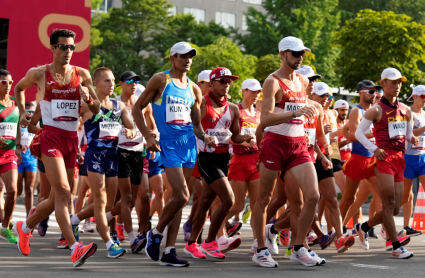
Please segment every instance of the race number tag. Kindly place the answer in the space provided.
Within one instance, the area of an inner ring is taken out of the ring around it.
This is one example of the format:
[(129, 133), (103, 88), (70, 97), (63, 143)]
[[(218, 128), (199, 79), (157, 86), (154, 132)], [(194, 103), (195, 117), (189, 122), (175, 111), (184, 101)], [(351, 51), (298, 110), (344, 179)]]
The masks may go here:
[(24, 146), (30, 146), (31, 143), (35, 134), (31, 133), (30, 134), (27, 130), (25, 131), (20, 130), (22, 131), (21, 134), (21, 145)]
[(309, 147), (311, 147), (315, 145), (316, 141), (316, 129), (312, 128), (305, 128), (304, 131), (305, 133), (308, 137), (310, 141), (310, 143)]
[(0, 136), (7, 140), (14, 140), (16, 139), (17, 131), (17, 123), (5, 122), (1, 122), (0, 125)]
[(251, 141), (256, 142), (256, 137), (255, 135), (256, 129), (247, 127), (242, 127), (241, 130), (241, 134), (244, 135), (253, 135), (253, 140)]
[(192, 121), (190, 115), (191, 110), (190, 109), (189, 105), (187, 105), (183, 103), (167, 103), (166, 106), (166, 123), (168, 124), (183, 125), (187, 125), (191, 123)]
[(119, 145), (124, 146), (134, 146), (144, 143), (144, 138), (138, 129), (136, 127), (136, 137), (132, 139), (130, 139), (126, 137), (124, 132), (125, 128), (122, 128), (119, 134)]
[(120, 123), (116, 122), (100, 122), (99, 125), (100, 130), (99, 135), (99, 139), (106, 140), (118, 140), (118, 137), (122, 127)]
[(79, 100), (70, 100), (53, 99), (51, 102), (52, 116), (53, 120), (58, 121), (77, 121), (79, 118)]
[(392, 139), (398, 139), (403, 138), (406, 136), (406, 132), (407, 122), (405, 121), (399, 121), (397, 122), (392, 122), (388, 123), (389, 137)]
[[(304, 107), (305, 107), (305, 103), (300, 103), (286, 102), (285, 105), (284, 112), (292, 112), (300, 109)], [(304, 124), (304, 117), (302, 114), (302, 116), (294, 118), (287, 122), (287, 123), (294, 124)]]
[(208, 134), (209, 136), (214, 138), (215, 140), (216, 145), (219, 144), (229, 144), (230, 139), (232, 134), (228, 129), (222, 128), (216, 128), (218, 129), (214, 129), (208, 130)]
[(425, 140), (425, 136), (421, 135), (422, 136), (418, 136), (418, 140), (419, 142), (417, 146), (416, 146), (412, 144), (412, 148), (414, 149), (421, 150), (425, 150), (425, 143), (424, 145)]

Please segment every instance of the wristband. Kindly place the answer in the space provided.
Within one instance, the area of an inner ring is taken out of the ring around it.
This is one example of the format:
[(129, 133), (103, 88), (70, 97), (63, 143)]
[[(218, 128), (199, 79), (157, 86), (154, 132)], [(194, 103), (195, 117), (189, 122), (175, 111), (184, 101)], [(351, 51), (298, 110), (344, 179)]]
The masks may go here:
[(296, 118), (296, 111), (294, 109), (293, 114), (293, 118)]
[(205, 140), (205, 135), (207, 134), (204, 133), (202, 134), (200, 139), (204, 142)]
[(18, 148), (22, 149), (23, 146), (20, 144), (16, 144), (16, 148), (20, 147)]
[(90, 97), (87, 101), (85, 99), (84, 101), (88, 104), (90, 104), (93, 100), (91, 96)]

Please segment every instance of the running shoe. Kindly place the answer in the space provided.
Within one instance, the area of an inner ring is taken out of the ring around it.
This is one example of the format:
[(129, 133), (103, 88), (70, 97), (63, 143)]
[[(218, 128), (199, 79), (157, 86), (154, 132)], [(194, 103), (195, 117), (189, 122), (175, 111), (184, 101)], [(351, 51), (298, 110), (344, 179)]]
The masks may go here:
[(187, 242), (185, 247), (183, 251), (187, 254), (192, 256), (193, 258), (200, 259), (206, 259), (206, 255), (201, 252), (197, 243), (195, 242), (190, 245), (189, 246), (189, 242)]
[(290, 260), (297, 262), (309, 267), (318, 265), (319, 264), (317, 260), (317, 259), (312, 258), (312, 257), (309, 253), (306, 248), (302, 247), (297, 251), (295, 251), (293, 247), (292, 253), (290, 257)]
[(174, 248), (173, 247), (170, 251), (170, 253), (166, 254), (164, 252), (160, 262), (160, 265), (168, 266), (181, 267), (187, 267), (189, 266), (189, 262), (185, 260), (179, 258), (176, 253), (176, 249)]
[(378, 239), (378, 237), (374, 232), (374, 228), (371, 228), (369, 232), (368, 231), (368, 236), (369, 238)]
[(411, 227), (407, 226), (403, 228), (407, 231), (406, 235), (411, 237), (414, 236), (418, 236), (423, 234), (423, 232), (421, 231), (419, 231)]
[(334, 240), (336, 236), (336, 233), (334, 231), (329, 235), (330, 234), (325, 234), (322, 236), (320, 241), (319, 244), (322, 250), (326, 249)]
[(14, 224), (17, 234), (17, 245), (20, 252), (25, 256), (29, 255), (30, 253), (30, 245), (29, 240), (31, 236), (31, 232), (25, 233), (22, 229), (23, 221), (16, 221)]
[(250, 253), (253, 254), (255, 254), (256, 250), (258, 247), (258, 243), (257, 239), (254, 239), (253, 242), (253, 244), (252, 244)]
[(250, 206), (250, 205), (251, 204), (247, 203), (244, 208), (242, 217), (242, 221), (245, 225), (247, 223), (250, 218), (252, 212)]
[(359, 237), (358, 241), (361, 248), (365, 250), (367, 250), (369, 249), (368, 234), (369, 233), (365, 233), (362, 229), (361, 231), (361, 225), (359, 222), (355, 227), (356, 231), (359, 236)]
[(240, 219), (235, 216), (232, 220), (232, 225), (234, 225), (240, 222)]
[(162, 234), (163, 234), (163, 240), (161, 242), (162, 246), (165, 248), (167, 243), (168, 227), (168, 225), (167, 225), (164, 230)]
[(227, 229), (226, 227), (228, 237), (231, 237), (237, 233), (240, 229), (242, 227), (242, 223), (240, 222), (235, 223), (237, 224), (231, 224)]
[[(403, 237), (398, 237), (398, 240), (402, 246), (403, 246), (407, 245), (410, 241), (410, 237), (409, 236), (405, 236)], [(385, 245), (386, 251), (391, 251), (393, 249), (391, 240), (388, 240), (384, 243), (386, 243), (386, 247)]]
[(126, 239), (124, 233), (124, 229), (125, 229), (123, 224), (116, 224), (116, 228), (117, 240), (121, 242), (125, 240)]
[[(287, 246), (289, 245), (290, 239), (290, 230), (288, 229), (283, 229), (279, 234), (280, 241), (282, 245)], [(316, 237), (317, 239), (317, 234)]]
[(267, 224), (265, 228), (265, 237), (266, 245), (270, 253), (270, 254), (275, 255), (279, 254), (279, 251), (276, 241), (278, 234), (272, 234), (270, 230), (271, 228), (274, 224)]
[(407, 235), (407, 231), (404, 229), (403, 229), (399, 232), (398, 232), (397, 236), (399, 237), (403, 237)]
[(147, 244), (145, 250), (146, 255), (151, 259), (155, 261), (157, 261), (159, 260), (160, 250), (160, 246), (163, 236), (159, 234), (154, 235), (150, 229), (147, 233)]
[(80, 244), (76, 246), (74, 251), (72, 255), (71, 256), (72, 262), (74, 267), (79, 267), (83, 265), (87, 259), (95, 253), (97, 249), (97, 247), (96, 243), (91, 243), (85, 246), (84, 246), (81, 241)]
[[(71, 223), (74, 235), (76, 241), (79, 242), (79, 225), (77, 224), (78, 225), (73, 225), (71, 220)], [(71, 213), (70, 218), (72, 218), (72, 214)]]
[(221, 259), (225, 259), (225, 255), (224, 254), (220, 252), (217, 242), (215, 240), (213, 241), (208, 243), (207, 244), (205, 240), (201, 245), (200, 250), (210, 256), (214, 258)]
[(42, 237), (44, 237), (46, 235), (48, 227), (49, 217), (47, 217), (47, 218), (39, 222), (37, 230), (39, 235)]
[(383, 239), (386, 240), (388, 239), (387, 236), (386, 232), (382, 227), (380, 233), (380, 234)]
[(122, 256), (126, 254), (126, 249), (120, 247), (118, 244), (114, 243), (108, 250), (108, 254), (107, 257), (110, 258), (117, 258)]
[(1, 229), (0, 234), (0, 238), (7, 241), (12, 244), (16, 244), (18, 242), (18, 238), (14, 235), (13, 234), (9, 229), (9, 228), (4, 229), (6, 230)]
[(132, 253), (138, 253), (143, 250), (143, 249), (146, 245), (146, 236), (142, 234), (139, 234), (136, 238), (132, 245), (131, 246)]
[(411, 252), (407, 251), (404, 247), (401, 247), (392, 252), (392, 256), (393, 258), (402, 259), (408, 259), (414, 256), (413, 252)]
[(308, 232), (306, 239), (308, 244), (311, 244), (314, 240), (318, 238), (316, 233), (313, 231), (309, 233)]
[(118, 238), (117, 232), (116, 231), (112, 231), (111, 233), (110, 231), (110, 236), (113, 242), (117, 244), (118, 245), (120, 245), (121, 244)]
[(184, 223), (183, 227), (184, 237), (184, 239), (186, 242), (190, 240), (192, 228), (192, 223), (188, 220)]
[(267, 224), (275, 224), (277, 220), (276, 218), (274, 219), (269, 220), (269, 223)]
[(223, 254), (239, 247), (241, 243), (241, 239), (239, 237), (235, 238), (229, 237), (230, 238), (225, 238), (225, 236), (223, 236), (219, 238), (217, 242), (220, 252), (223, 253)]
[(288, 247), (285, 253), (284, 258), (290, 259), (290, 257), (292, 253), (292, 247), (289, 248)]
[(347, 237), (342, 237), (340, 238), (334, 243), (336, 247), (338, 253), (343, 253), (349, 249), (355, 242), (355, 239), (353, 235), (351, 235)]
[(88, 221), (84, 223), (82, 229), (84, 232), (93, 233), (94, 233), (94, 230), (92, 226), (91, 227), (91, 223), (92, 222)]
[(357, 232), (355, 228), (352, 229), (352, 234), (351, 235), (355, 237), (359, 236), (358, 235)]
[(311, 243), (309, 243), (309, 246), (313, 246), (319, 244), (320, 242), (319, 238), (317, 238)]
[(278, 263), (271, 257), (271, 255), (267, 249), (266, 249), (259, 252), (256, 251), (253, 256), (252, 259), (255, 263), (262, 267), (266, 267), (273, 268), (278, 267)]
[(316, 265), (322, 265), (326, 263), (326, 260), (325, 259), (318, 256), (314, 251), (310, 250), (308, 250), (308, 251), (310, 255), (317, 263)]
[(69, 249), (68, 243), (67, 243), (66, 239), (63, 238), (63, 234), (62, 237), (59, 239), (57, 247), (59, 249)]

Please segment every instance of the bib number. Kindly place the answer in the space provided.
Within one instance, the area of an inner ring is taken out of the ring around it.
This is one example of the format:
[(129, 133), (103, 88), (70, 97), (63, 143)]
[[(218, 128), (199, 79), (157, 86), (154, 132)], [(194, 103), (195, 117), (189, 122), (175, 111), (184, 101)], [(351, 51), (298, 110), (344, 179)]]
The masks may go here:
[(241, 134), (244, 135), (253, 135), (253, 140), (251, 141), (256, 142), (256, 138), (255, 133), (256, 129), (253, 128), (243, 127), (241, 129)]
[(35, 134), (30, 133), (27, 131), (21, 133), (21, 145), (26, 146), (30, 146), (31, 143)]
[(166, 123), (168, 124), (181, 125), (187, 125), (191, 123), (192, 121), (190, 115), (190, 108), (188, 105), (180, 103), (167, 103), (166, 106)]
[(407, 122), (405, 121), (400, 121), (398, 122), (392, 122), (388, 123), (389, 137), (392, 139), (398, 139), (403, 138), (406, 136), (406, 132)]
[(116, 122), (100, 122), (99, 125), (100, 130), (99, 135), (99, 139), (106, 140), (118, 140), (118, 137), (122, 127), (120, 123)]
[(315, 145), (316, 141), (316, 129), (306, 129), (308, 128), (304, 129), (305, 133), (308, 137), (310, 141), (310, 143), (309, 147), (311, 147)]
[(136, 137), (132, 139), (127, 138), (124, 133), (125, 128), (122, 128), (119, 134), (119, 145), (124, 146), (134, 146), (144, 143), (144, 138), (138, 129), (136, 129)]
[[(305, 107), (305, 103), (300, 103), (286, 102), (285, 105), (284, 112), (292, 112), (300, 109), (304, 107)], [(302, 116), (294, 118), (287, 122), (287, 123), (292, 124), (304, 124), (304, 117), (302, 114)]]
[(1, 122), (0, 125), (0, 136), (7, 140), (14, 140), (16, 139), (17, 131), (17, 123), (5, 122)]
[(214, 138), (217, 146), (218, 143), (219, 144), (229, 144), (230, 138), (231, 138), (231, 134), (228, 129), (220, 128), (222, 129), (213, 129), (208, 131), (208, 134), (209, 136)]
[(421, 136), (423, 135), (419, 136), (418, 135), (418, 140), (419, 142), (417, 146), (416, 146), (412, 144), (412, 148), (414, 149), (421, 150), (425, 150), (425, 143), (424, 145), (425, 140), (425, 136)]
[(51, 102), (52, 116), (53, 120), (58, 121), (77, 121), (79, 118), (79, 100), (68, 100), (53, 99)]

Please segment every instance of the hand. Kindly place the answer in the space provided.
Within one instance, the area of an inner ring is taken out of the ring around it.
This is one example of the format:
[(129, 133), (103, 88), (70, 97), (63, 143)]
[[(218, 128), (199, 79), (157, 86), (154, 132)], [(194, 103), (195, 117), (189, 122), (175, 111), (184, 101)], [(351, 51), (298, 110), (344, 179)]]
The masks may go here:
[(18, 159), (17, 161), (17, 165), (20, 165), (22, 161), (22, 158), (21, 151), (17, 149), (15, 152), (16, 155)]
[(254, 136), (250, 134), (245, 134), (244, 137), (244, 141), (248, 143), (250, 143), (254, 140)]
[(20, 116), (20, 123), (21, 127), (25, 128), (30, 124), (31, 116), (29, 113), (26, 112)]
[(254, 147), (255, 143), (252, 139), (250, 143), (246, 142), (245, 141), (241, 143), (242, 146), (247, 147)]
[(156, 152), (152, 152), (151, 150), (149, 160), (151, 160), (155, 159), (156, 155)]
[(27, 149), (28, 149), (27, 146), (22, 146), (21, 152), (25, 154)]
[(375, 158), (379, 160), (384, 160), (386, 155), (388, 154), (385, 151), (385, 150), (378, 148), (374, 151)]
[(147, 138), (146, 139), (146, 145), (148, 150), (151, 151), (156, 152), (161, 151), (161, 149), (157, 140), (151, 136)]
[(213, 148), (215, 145), (216, 144), (215, 141), (214, 137), (210, 137), (209, 135), (205, 134), (204, 137), (204, 142), (209, 148)]
[(124, 133), (124, 134), (128, 139), (132, 139), (136, 136), (134, 136), (135, 132), (131, 129), (129, 129), (125, 128)]
[(313, 117), (311, 116), (315, 115), (315, 111), (312, 106), (305, 106), (300, 109), (296, 110), (295, 113), (296, 117), (304, 116), (309, 117)]
[(80, 82), (79, 87), (80, 94), (82, 98), (86, 103), (90, 98), (91, 97), (88, 89), (88, 88), (84, 86), (85, 87), (83, 87)]
[(333, 164), (332, 163), (328, 158), (324, 156), (325, 157), (322, 157), (321, 161), (322, 165), (325, 170), (328, 170), (333, 168)]
[(0, 148), (2, 148), (8, 145), (8, 143), (6, 143), (6, 139), (5, 141), (4, 137), (0, 137)]
[(84, 155), (83, 157), (82, 153), (79, 153), (77, 157), (78, 157), (78, 163), (79, 165), (83, 165), (84, 163)]
[(310, 139), (307, 134), (304, 134), (304, 135), (306, 142), (307, 146), (309, 146), (311, 144)]
[(415, 136), (412, 136), (411, 141), (412, 144), (416, 146), (419, 144), (419, 138)]
[(324, 130), (325, 134), (326, 134), (332, 131), (332, 126), (330, 124), (326, 124), (324, 127)]

